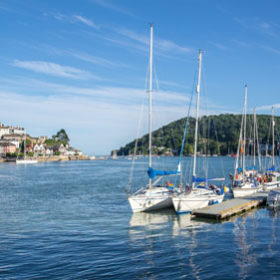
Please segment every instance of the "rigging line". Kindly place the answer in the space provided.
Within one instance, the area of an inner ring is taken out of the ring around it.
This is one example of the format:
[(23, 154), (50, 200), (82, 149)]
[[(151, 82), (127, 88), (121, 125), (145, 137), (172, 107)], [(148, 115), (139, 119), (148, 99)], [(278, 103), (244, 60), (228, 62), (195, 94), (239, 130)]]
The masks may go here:
[[(183, 154), (184, 145), (186, 138), (189, 124), (190, 120), (190, 115), (192, 104), (192, 100), (193, 98), (196, 81), (197, 74), (197, 70), (195, 70), (193, 81), (192, 89), (191, 93), (191, 97), (188, 109), (188, 114), (186, 119), (185, 120), (185, 126), (184, 130), (183, 139), (180, 152), (179, 160), (178, 164), (181, 162)], [(181, 176), (181, 180), (183, 177), (188, 179), (187, 180), (188, 182), (190, 179), (190, 173), (192, 169), (187, 167), (191, 167), (191, 161), (187, 160), (186, 161), (186, 167), (184, 170), (184, 177), (183, 174)], [(175, 184), (176, 186), (178, 176), (176, 176), (175, 179)], [(180, 172), (183, 173), (182, 171)]]
[[(268, 157), (268, 151), (270, 139), (270, 133), (272, 129), (271, 130), (272, 124), (272, 118), (270, 118), (269, 130), (268, 135), (266, 147), (266, 153), (265, 164), (265, 168), (267, 169), (269, 168), (268, 164), (269, 160), (267, 159)], [(271, 136), (272, 138), (272, 135)]]
[[(280, 141), (279, 136), (279, 134), (277, 128), (277, 122), (278, 118), (276, 118), (274, 119), (275, 123), (274, 130), (276, 133), (276, 144), (277, 142), (276, 149), (276, 156), (277, 154), (277, 150), (278, 152), (278, 156), (280, 155), (279, 146), (279, 139)], [(279, 158), (280, 157), (276, 158), (277, 163), (278, 162), (277, 166), (279, 167)]]
[[(159, 85), (159, 81), (156, 68), (156, 63), (154, 63), (153, 68), (154, 75), (154, 79), (156, 84), (156, 90), (155, 88), (154, 92), (160, 92), (161, 90)], [(157, 159), (157, 163), (160, 168), (160, 169), (164, 170), (166, 166), (164, 165), (166, 164), (165, 161), (158, 161)], [(160, 119), (157, 117), (161, 114), (157, 113), (159, 114), (154, 114), (153, 118), (158, 121)], [(159, 143), (160, 141), (160, 145), (162, 145), (162, 141), (164, 141), (160, 138)], [(152, 137), (154, 139), (155, 139), (155, 135), (153, 132)], [(156, 111), (156, 107), (154, 104), (154, 112)], [(161, 136), (159, 136), (157, 135), (157, 138)], [(153, 142), (154, 144), (154, 141)]]
[[(205, 157), (203, 157), (202, 166), (202, 168), (205, 174), (205, 177), (207, 180), (208, 176), (208, 170), (209, 172), (208, 165), (209, 162), (208, 157), (208, 151), (209, 139), (207, 139), (207, 125), (209, 125), (209, 119), (207, 119), (208, 112), (208, 102), (206, 102), (205, 105), (205, 117), (202, 117), (200, 121), (201, 125), (201, 135), (202, 145), (202, 149), (203, 155), (205, 151)], [(202, 86), (203, 88), (202, 95), (204, 95), (206, 101), (207, 95), (207, 88), (206, 79), (205, 64), (202, 68), (201, 73), (202, 71)], [(203, 137), (204, 135), (205, 139), (203, 141)], [(203, 150), (203, 146), (205, 150), (204, 152)]]
[[(132, 183), (134, 171), (134, 169), (136, 157), (138, 145), (138, 141), (140, 136), (140, 129), (143, 117), (144, 106), (146, 97), (146, 93), (145, 95), (144, 93), (140, 110), (138, 125), (137, 128), (137, 136), (135, 141), (134, 152), (131, 167), (128, 184), (126, 189), (127, 193), (130, 193), (132, 189)], [(149, 68), (148, 66), (146, 73), (145, 84), (144, 91), (145, 93), (148, 91), (146, 91), (148, 83), (148, 76)]]
[[(252, 146), (253, 140), (252, 142), (253, 128), (253, 121), (251, 121), (252, 117), (251, 115), (248, 115), (248, 120), (247, 124), (251, 123), (250, 124), (249, 137), (248, 145), (248, 149), (244, 149), (248, 151), (248, 156), (250, 156), (249, 162), (249, 166), (253, 166), (252, 159)], [(250, 122), (249, 121), (250, 119)]]
[[(203, 132), (206, 138), (205, 145), (205, 150), (206, 156), (204, 161), (206, 178), (208, 178), (209, 170), (209, 160), (208, 158), (210, 154), (209, 149), (209, 140), (210, 132), (209, 130), (210, 126), (211, 118), (206, 118), (205, 116), (205, 125), (204, 132)], [(207, 85), (206, 72), (205, 68), (206, 68), (204, 63), (204, 67), (202, 67), (202, 71), (203, 79), (202, 78), (204, 91), (205, 101), (208, 96)], [(205, 115), (207, 116), (209, 111), (208, 104), (208, 102), (206, 102), (205, 109), (206, 114)]]
[[(185, 124), (183, 136), (182, 142), (179, 155), (178, 164), (178, 171), (181, 171), (181, 163), (182, 159), (183, 151), (185, 143), (187, 133), (188, 129), (189, 121), (190, 112), (192, 104), (194, 89), (195, 82), (194, 80), (192, 91), (190, 100), (188, 110), (187, 116), (185, 120)], [(175, 184), (176, 186), (178, 176), (176, 176), (175, 180)], [(179, 172), (181, 173), (183, 172)]]
[(260, 147), (258, 135), (258, 129), (257, 114), (255, 117), (255, 124), (256, 134), (257, 148), (258, 158), (259, 170), (262, 170), (262, 165), (261, 156), (262, 156), (260, 152)]

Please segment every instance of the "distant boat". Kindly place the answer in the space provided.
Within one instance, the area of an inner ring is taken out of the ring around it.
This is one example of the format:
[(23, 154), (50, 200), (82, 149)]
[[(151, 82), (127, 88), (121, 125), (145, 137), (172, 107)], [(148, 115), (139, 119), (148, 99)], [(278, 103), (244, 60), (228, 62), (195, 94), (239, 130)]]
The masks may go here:
[(35, 159), (30, 159), (26, 158), (24, 159), (16, 159), (16, 163), (19, 164), (35, 164), (39, 162)]
[(29, 158), (26, 157), (26, 135), (25, 133), (24, 140), (24, 158), (18, 159), (17, 157), (16, 162), (16, 164), (34, 164), (38, 163), (37, 159), (33, 159)]

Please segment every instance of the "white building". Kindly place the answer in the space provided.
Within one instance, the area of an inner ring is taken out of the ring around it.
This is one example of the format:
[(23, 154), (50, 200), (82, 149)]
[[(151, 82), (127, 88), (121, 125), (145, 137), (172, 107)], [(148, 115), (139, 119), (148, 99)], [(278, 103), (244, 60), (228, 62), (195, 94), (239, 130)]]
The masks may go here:
[(36, 144), (33, 148), (33, 152), (36, 154), (44, 154), (45, 153), (45, 149), (43, 145), (41, 144)]
[(53, 154), (53, 150), (48, 148), (45, 150), (45, 155), (48, 156), (52, 156)]
[(8, 127), (1, 126), (0, 129), (0, 137), (1, 139), (3, 135), (11, 134), (10, 133), (10, 128)]
[(17, 134), (24, 135), (25, 133), (25, 132), (24, 128), (18, 127), (19, 126), (13, 127), (15, 126), (10, 126), (9, 129), (9, 134)]

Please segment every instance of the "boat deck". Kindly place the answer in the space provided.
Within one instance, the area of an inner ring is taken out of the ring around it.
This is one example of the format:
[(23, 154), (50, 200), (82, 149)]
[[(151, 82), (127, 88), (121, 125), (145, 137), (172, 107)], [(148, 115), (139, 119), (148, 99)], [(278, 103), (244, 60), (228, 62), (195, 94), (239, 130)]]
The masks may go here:
[(227, 200), (221, 203), (212, 205), (207, 207), (195, 210), (192, 214), (199, 218), (207, 218), (219, 220), (225, 219), (235, 215), (249, 210), (258, 206), (265, 205), (267, 198), (268, 192), (259, 192), (252, 195), (241, 198), (235, 198)]

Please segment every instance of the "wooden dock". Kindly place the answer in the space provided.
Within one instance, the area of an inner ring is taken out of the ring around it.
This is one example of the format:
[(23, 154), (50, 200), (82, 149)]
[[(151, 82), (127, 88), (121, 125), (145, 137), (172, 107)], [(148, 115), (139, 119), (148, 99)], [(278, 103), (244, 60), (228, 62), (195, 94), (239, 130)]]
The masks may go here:
[(235, 198), (227, 200), (221, 203), (212, 205), (204, 208), (195, 210), (192, 214), (199, 218), (207, 218), (219, 220), (225, 219), (230, 217), (247, 211), (258, 206), (265, 205), (267, 198), (268, 192), (258, 192), (258, 193), (248, 196), (241, 198)]

